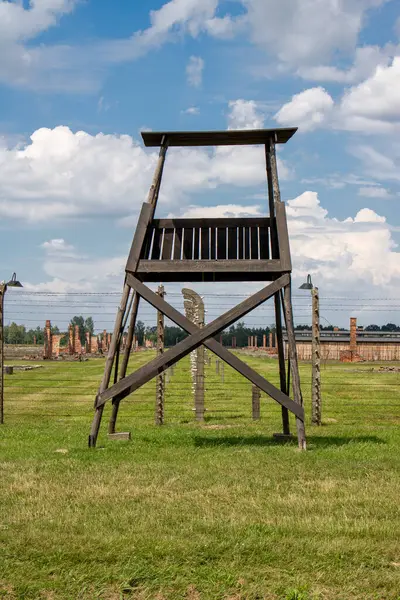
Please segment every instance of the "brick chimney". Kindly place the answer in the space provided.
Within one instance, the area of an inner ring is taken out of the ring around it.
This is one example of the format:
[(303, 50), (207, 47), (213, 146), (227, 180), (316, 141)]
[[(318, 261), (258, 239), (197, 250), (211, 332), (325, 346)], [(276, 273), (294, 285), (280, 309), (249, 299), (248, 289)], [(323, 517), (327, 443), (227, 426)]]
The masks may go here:
[(357, 319), (355, 318), (350, 318), (350, 352), (356, 353), (357, 347)]

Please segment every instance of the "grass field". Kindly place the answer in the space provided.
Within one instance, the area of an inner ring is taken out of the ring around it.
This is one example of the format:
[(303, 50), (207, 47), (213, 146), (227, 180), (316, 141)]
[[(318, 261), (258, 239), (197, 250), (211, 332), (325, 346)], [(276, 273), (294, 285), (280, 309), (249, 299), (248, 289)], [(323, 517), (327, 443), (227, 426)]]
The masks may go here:
[[(207, 423), (198, 426), (193, 420), (188, 358), (178, 365), (167, 386), (166, 425), (154, 427), (154, 381), (121, 405), (118, 430), (132, 430), (132, 442), (111, 442), (106, 439), (107, 409), (96, 451), (86, 449), (94, 396), (104, 364), (100, 359), (81, 363), (45, 362), (43, 368), (6, 377), (5, 402), (6, 425), (0, 427), (0, 598), (64, 600), (124, 599), (251, 600), (371, 600), (400, 599), (400, 373), (375, 373), (376, 365), (327, 364), (322, 368), (324, 425), (319, 428), (307, 426), (308, 451), (300, 454), (295, 442), (283, 444), (272, 441), (272, 433), (280, 430), (280, 408), (270, 399), (262, 398), (262, 419), (251, 422), (251, 385), (225, 366), (224, 381), (215, 372), (215, 362), (207, 370)], [(278, 383), (276, 360), (245, 357), (252, 365)], [(308, 421), (310, 412), (310, 365), (303, 364), (301, 374)], [(134, 355), (136, 366), (150, 358), (150, 352)]]

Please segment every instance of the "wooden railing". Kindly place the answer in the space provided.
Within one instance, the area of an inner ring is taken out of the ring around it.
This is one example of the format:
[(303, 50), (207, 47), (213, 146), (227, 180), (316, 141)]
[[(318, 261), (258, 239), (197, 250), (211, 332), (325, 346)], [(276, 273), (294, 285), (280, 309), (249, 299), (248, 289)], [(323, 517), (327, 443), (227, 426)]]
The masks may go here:
[(265, 260), (271, 258), (270, 218), (219, 219), (155, 219), (148, 228), (141, 256), (141, 260), (194, 260)]

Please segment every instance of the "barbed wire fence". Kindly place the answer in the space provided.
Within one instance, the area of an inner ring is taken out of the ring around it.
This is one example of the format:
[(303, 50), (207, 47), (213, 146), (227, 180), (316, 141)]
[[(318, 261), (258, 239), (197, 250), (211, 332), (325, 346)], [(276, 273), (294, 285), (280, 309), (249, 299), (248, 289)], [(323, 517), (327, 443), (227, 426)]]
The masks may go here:
[[(105, 363), (101, 358), (93, 359), (89, 356), (86, 362), (50, 361), (40, 362), (40, 368), (28, 371), (17, 370), (5, 378), (5, 407), (7, 418), (16, 419), (84, 419), (89, 423), (92, 413), (94, 400)], [(344, 365), (336, 363), (323, 365), (323, 421), (326, 417), (352, 422), (361, 403), (368, 406), (368, 416), (378, 422), (400, 419), (400, 372), (382, 373), (369, 364)], [(62, 332), (67, 331), (71, 318), (77, 315), (93, 318), (97, 332), (112, 328), (120, 293), (60, 293), (21, 291), (7, 294), (5, 305), (5, 324), (14, 322), (27, 328), (42, 327), (47, 319)], [(252, 385), (226, 364), (222, 370), (220, 361), (207, 351), (205, 362), (205, 423), (232, 422), (238, 419), (252, 420)], [(165, 373), (165, 422), (195, 422), (194, 403), (189, 358), (187, 357)], [(400, 304), (397, 298), (346, 298), (321, 296), (321, 318), (332, 313), (348, 319), (352, 312), (392, 312), (394, 322)], [(125, 400), (120, 412), (121, 422), (137, 420), (154, 423), (155, 385), (154, 379)], [(206, 322), (211, 321), (247, 294), (203, 294), (206, 311)], [(266, 303), (245, 318), (245, 323), (249, 328), (268, 329), (274, 322), (273, 303)], [(311, 324), (311, 298), (306, 294), (294, 294), (294, 312), (296, 324)], [(260, 362), (259, 357), (252, 353), (244, 358), (263, 371), (273, 384), (279, 386), (278, 361), (271, 358)], [(303, 363), (301, 367), (302, 386), (306, 410), (310, 414), (311, 376), (310, 365)], [(279, 423), (279, 407), (262, 394), (261, 418)], [(138, 318), (147, 326), (156, 326), (156, 310), (143, 303)], [(153, 357), (152, 351), (132, 352), (130, 363), (130, 372)], [(167, 291), (169, 301), (178, 309), (183, 310), (182, 293)], [(365, 396), (365, 375), (367, 371), (369, 395)], [(15, 363), (17, 367), (20, 362), (13, 358), (6, 363)], [(165, 327), (173, 325), (166, 318)]]

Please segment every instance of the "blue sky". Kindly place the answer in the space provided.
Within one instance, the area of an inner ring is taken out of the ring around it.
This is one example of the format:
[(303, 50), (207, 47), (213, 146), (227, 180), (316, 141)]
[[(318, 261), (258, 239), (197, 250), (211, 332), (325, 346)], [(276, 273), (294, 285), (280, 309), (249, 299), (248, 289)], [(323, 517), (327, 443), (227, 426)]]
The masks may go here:
[[(112, 2), (108, 0), (41, 0), (17, 2), (0, 1), (0, 181), (1, 247), (0, 277), (7, 279), (14, 269), (28, 290), (59, 292), (119, 290), (138, 211), (146, 195), (157, 153), (141, 146), (140, 130), (209, 129), (298, 126), (299, 132), (278, 152), (282, 195), (287, 202), (296, 285), (309, 271), (326, 297), (399, 298), (400, 286), (400, 174), (400, 4), (393, 0), (172, 0)], [(266, 210), (262, 148), (246, 148), (220, 152), (207, 149), (169, 151), (158, 215), (263, 214)], [(392, 310), (375, 314), (359, 310), (360, 320), (375, 321), (400, 320)]]

